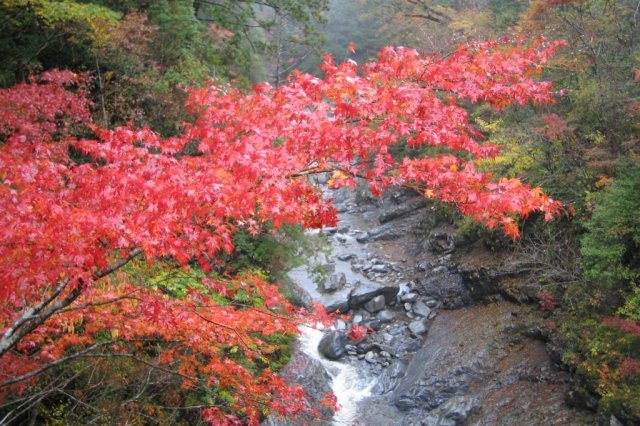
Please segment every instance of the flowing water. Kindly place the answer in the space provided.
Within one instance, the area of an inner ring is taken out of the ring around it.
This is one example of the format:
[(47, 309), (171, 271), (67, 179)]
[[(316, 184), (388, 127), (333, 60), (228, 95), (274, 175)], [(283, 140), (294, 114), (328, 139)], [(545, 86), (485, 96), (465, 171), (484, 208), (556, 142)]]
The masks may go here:
[(353, 365), (346, 363), (336, 361), (332, 361), (322, 357), (318, 351), (318, 345), (323, 335), (323, 330), (315, 327), (303, 326), (300, 329), (301, 333), (299, 338), (300, 348), (307, 356), (320, 362), (331, 377), (331, 388), (336, 398), (339, 410), (335, 414), (333, 420), (333, 424), (337, 426), (351, 425), (356, 424), (359, 417), (358, 409), (358, 402), (372, 395), (371, 390), (375, 384), (375, 380), (369, 377)]

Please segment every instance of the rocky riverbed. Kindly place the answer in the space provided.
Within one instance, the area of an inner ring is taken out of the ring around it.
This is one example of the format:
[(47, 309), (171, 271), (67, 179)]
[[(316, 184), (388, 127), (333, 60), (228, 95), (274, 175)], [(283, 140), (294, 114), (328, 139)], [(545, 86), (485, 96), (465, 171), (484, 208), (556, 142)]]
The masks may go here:
[[(345, 408), (335, 416), (325, 410), (321, 419), (298, 419), (290, 423), (270, 420), (270, 424), (441, 425), (477, 424), (482, 425), (534, 425), (597, 424), (594, 415), (565, 405), (565, 396), (570, 389), (570, 376), (552, 363), (544, 342), (548, 325), (536, 310), (535, 299), (540, 288), (526, 281), (527, 259), (503, 259), (481, 248), (461, 247), (451, 227), (434, 219), (426, 200), (407, 191), (388, 192), (381, 200), (372, 199), (365, 190), (342, 189), (333, 193), (334, 202), (341, 213), (339, 226), (321, 231), (328, 235), (334, 252), (320, 263), (326, 273), (320, 286), (306, 267), (294, 270), (289, 274), (304, 299), (320, 301), (331, 311), (347, 312), (352, 319), (338, 322), (334, 329), (303, 336), (292, 362), (284, 372), (289, 378), (299, 383), (318, 401), (331, 388)], [(354, 325), (363, 325), (371, 331), (361, 342), (349, 342), (345, 333)]]

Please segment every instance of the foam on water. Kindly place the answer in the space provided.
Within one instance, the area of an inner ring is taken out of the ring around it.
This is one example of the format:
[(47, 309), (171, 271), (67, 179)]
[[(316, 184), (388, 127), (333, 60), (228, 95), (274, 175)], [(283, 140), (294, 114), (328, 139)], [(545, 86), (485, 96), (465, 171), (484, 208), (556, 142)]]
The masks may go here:
[(318, 351), (318, 345), (323, 335), (323, 330), (313, 327), (303, 326), (300, 328), (301, 334), (299, 338), (303, 352), (308, 356), (319, 361), (332, 378), (331, 388), (337, 400), (339, 411), (335, 413), (333, 420), (333, 424), (337, 426), (352, 425), (357, 422), (358, 415), (357, 406), (358, 402), (371, 395), (371, 390), (375, 383), (374, 381), (359, 374), (357, 370), (354, 366), (348, 364), (330, 360), (323, 357)]

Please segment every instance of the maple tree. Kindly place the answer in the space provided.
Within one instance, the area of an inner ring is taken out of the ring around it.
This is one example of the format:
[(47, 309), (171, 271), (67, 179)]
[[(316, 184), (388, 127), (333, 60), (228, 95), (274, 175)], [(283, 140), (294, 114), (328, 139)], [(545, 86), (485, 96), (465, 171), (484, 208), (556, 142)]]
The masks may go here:
[[(0, 389), (3, 397), (24, 392), (40, 372), (66, 361), (87, 356), (118, 356), (136, 359), (134, 353), (152, 342), (165, 342), (155, 367), (174, 371), (186, 390), (198, 386), (226, 392), (225, 400), (202, 402), (202, 417), (213, 424), (243, 422), (254, 424), (266, 413), (294, 414), (307, 408), (302, 390), (288, 385), (264, 364), (264, 356), (275, 349), (266, 336), (296, 333), (296, 326), (303, 320), (272, 285), (253, 275), (230, 277), (207, 275), (182, 298), (171, 298), (151, 286), (129, 282), (121, 271), (132, 259), (143, 256), (148, 263), (171, 257), (186, 269), (196, 265), (208, 274), (216, 264), (219, 253), (233, 251), (232, 237), (239, 228), (256, 234), (267, 222), (277, 229), (285, 223), (300, 223), (309, 228), (336, 224), (336, 211), (307, 177), (315, 173), (332, 173), (331, 186), (352, 185), (357, 177), (366, 179), (376, 194), (391, 185), (407, 185), (432, 198), (455, 205), (460, 211), (491, 227), (501, 226), (509, 236), (518, 236), (518, 218), (540, 211), (548, 220), (562, 211), (561, 203), (515, 179), (496, 178), (475, 170), (475, 161), (497, 155), (497, 147), (482, 143), (461, 102), (486, 102), (498, 110), (512, 104), (553, 103), (552, 84), (537, 79), (544, 64), (562, 43), (538, 39), (530, 43), (517, 40), (474, 42), (459, 47), (448, 56), (427, 56), (406, 48), (383, 48), (377, 61), (359, 66), (351, 60), (337, 66), (329, 56), (322, 64), (323, 78), (295, 72), (286, 84), (276, 88), (263, 84), (248, 93), (225, 84), (187, 90), (186, 108), (196, 119), (177, 137), (163, 138), (147, 128), (121, 127), (111, 130), (93, 126), (83, 86), (87, 78), (67, 71), (50, 71), (29, 82), (0, 90), (0, 196), (3, 214), (0, 218), (0, 296), (4, 302), (0, 314)], [(399, 144), (436, 147), (441, 153), (418, 158), (393, 158), (389, 149)], [(235, 292), (250, 293), (264, 302), (235, 304)], [(232, 349), (243, 354), (242, 361), (229, 355)]]

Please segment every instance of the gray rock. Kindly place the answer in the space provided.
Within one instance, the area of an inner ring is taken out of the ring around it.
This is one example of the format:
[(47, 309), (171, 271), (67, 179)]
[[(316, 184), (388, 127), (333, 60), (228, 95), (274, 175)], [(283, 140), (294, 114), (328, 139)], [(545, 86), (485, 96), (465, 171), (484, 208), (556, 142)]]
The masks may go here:
[(407, 215), (418, 209), (423, 208), (427, 206), (427, 200), (423, 197), (421, 197), (416, 200), (407, 204), (403, 204), (394, 209), (388, 210), (381, 214), (378, 219), (381, 224), (383, 224)]
[(366, 342), (365, 342), (358, 344), (356, 347), (358, 354), (365, 354), (372, 351), (376, 350), (380, 350), (380, 345), (376, 343)]
[(612, 414), (610, 417), (609, 422), (609, 426), (623, 426), (623, 424), (616, 416)]
[(404, 309), (407, 311), (411, 311), (412, 307), (411, 303), (404, 303)]
[(401, 300), (402, 302), (413, 303), (418, 299), (418, 294), (411, 292), (409, 293), (407, 293), (401, 296)]
[(396, 297), (400, 288), (396, 286), (386, 286), (371, 282), (369, 283), (361, 283), (354, 289), (352, 291), (349, 298), (351, 309), (357, 309), (361, 307), (370, 300), (379, 295), (383, 295), (387, 304), (390, 304)]
[(424, 318), (419, 320), (413, 321), (409, 324), (409, 329), (413, 335), (419, 335), (423, 334), (427, 332), (429, 328), (428, 326), (428, 322), (426, 318)]
[(368, 312), (373, 313), (379, 312), (385, 308), (385, 297), (382, 295), (378, 295), (364, 304), (364, 307)]
[(375, 362), (376, 354), (375, 352), (371, 351), (370, 351), (365, 354), (365, 360), (369, 362)]
[(331, 235), (335, 234), (337, 231), (337, 227), (326, 227), (322, 229), (322, 232), (326, 234)]
[(429, 418), (436, 418), (439, 420), (435, 424), (441, 425), (448, 424), (451, 422), (456, 425), (462, 424), (466, 420), (468, 416), (472, 414), (480, 408), (477, 403), (473, 398), (466, 396), (454, 396), (446, 401), (435, 410), (431, 411)]
[(363, 320), (363, 316), (360, 314), (355, 314), (352, 319), (352, 323), (353, 325), (357, 325), (361, 323)]
[(329, 279), (324, 281), (320, 286), (320, 291), (325, 293), (329, 293), (334, 292), (346, 286), (347, 281), (345, 273), (339, 272), (341, 273), (336, 273), (329, 276)]
[(348, 253), (344, 254), (341, 254), (337, 256), (337, 259), (341, 261), (347, 261), (352, 259), (356, 257), (356, 255), (352, 253)]
[(335, 300), (333, 300), (325, 305), (325, 309), (327, 313), (332, 313), (338, 311), (342, 313), (348, 312), (350, 307), (348, 294), (343, 297), (340, 297)]
[(417, 280), (416, 289), (421, 295), (436, 299), (441, 301), (446, 309), (456, 309), (468, 305), (474, 300), (463, 279), (463, 276), (456, 271), (442, 266), (438, 266), (426, 272), (423, 277)]
[(362, 244), (363, 244), (369, 241), (370, 237), (369, 233), (366, 233), (366, 232), (356, 237), (356, 241)]
[(378, 330), (381, 328), (382, 324), (382, 322), (378, 320), (370, 320), (372, 321), (368, 321), (363, 324), (365, 327), (370, 328), (377, 331)]
[(429, 308), (433, 308), (437, 307), (438, 303), (438, 301), (434, 299), (428, 299), (425, 303)]
[(375, 264), (377, 265), (373, 265), (371, 269), (372, 272), (377, 273), (385, 274), (389, 272), (389, 268), (387, 265), (383, 264)]
[(318, 351), (324, 356), (329, 359), (336, 360), (343, 356), (346, 350), (346, 345), (349, 344), (349, 340), (346, 334), (338, 331), (331, 331), (326, 333), (320, 341), (318, 347)]
[(445, 254), (449, 254), (455, 250), (455, 237), (453, 234), (445, 232), (432, 232), (428, 238), (428, 243), (429, 247), (434, 253)]
[(336, 322), (336, 326), (337, 330), (342, 331), (346, 330), (347, 326), (344, 320), (338, 319)]
[(382, 310), (376, 315), (376, 319), (383, 323), (390, 322), (395, 318), (395, 314), (392, 312), (388, 310)]
[(401, 334), (406, 330), (406, 326), (404, 325), (396, 325), (398, 326), (393, 326), (389, 327), (386, 331), (390, 334), (396, 336)]
[(413, 306), (412, 309), (413, 313), (414, 313), (419, 316), (427, 318), (430, 314), (431, 313), (431, 309), (425, 304), (421, 301), (417, 301)]

